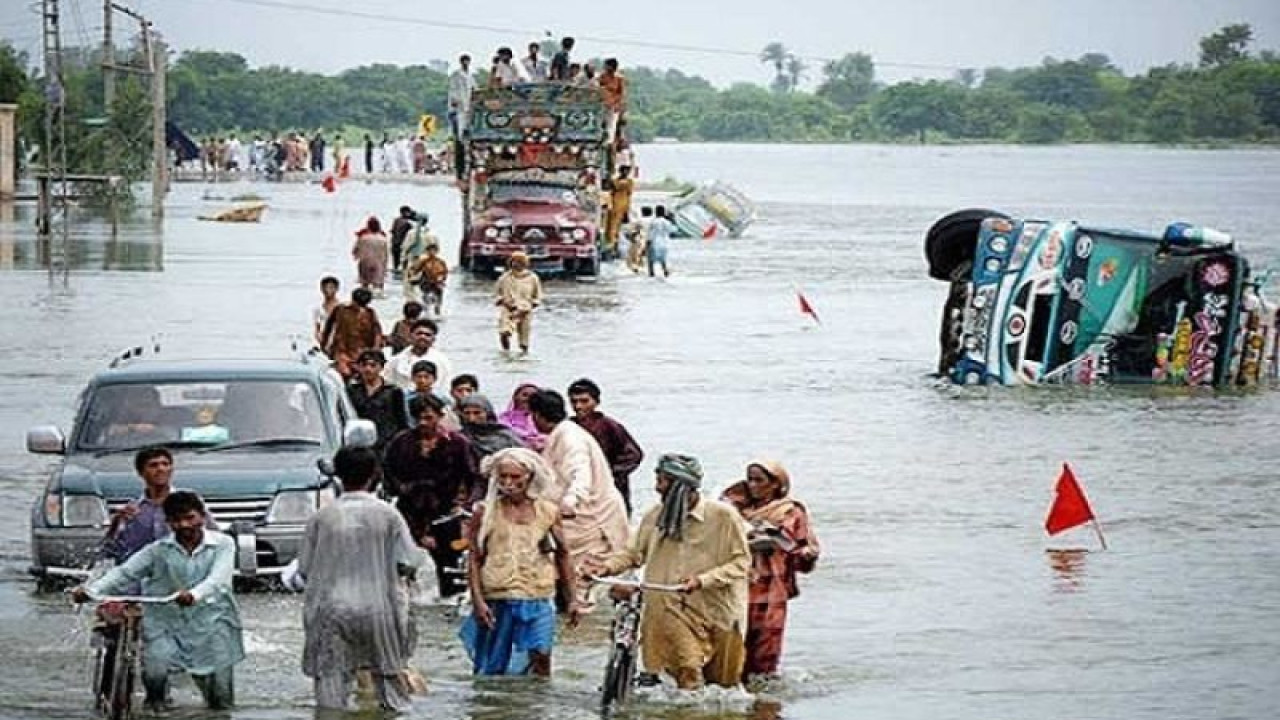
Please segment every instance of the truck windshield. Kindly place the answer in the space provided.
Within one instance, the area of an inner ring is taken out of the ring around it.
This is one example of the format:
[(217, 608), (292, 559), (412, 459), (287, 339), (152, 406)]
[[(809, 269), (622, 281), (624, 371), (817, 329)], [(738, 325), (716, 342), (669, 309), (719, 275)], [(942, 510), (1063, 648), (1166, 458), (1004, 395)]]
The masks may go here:
[(120, 383), (97, 386), (86, 402), (86, 410), (77, 439), (77, 449), (88, 451), (111, 451), (165, 443), (212, 446), (227, 444), (257, 443), (285, 438), (322, 444), (326, 436), (326, 428), (320, 402), (312, 386), (302, 382), (266, 380), (206, 381)]
[(527, 202), (578, 206), (577, 193), (572, 189), (558, 185), (531, 183), (493, 183), (489, 185), (491, 203)]

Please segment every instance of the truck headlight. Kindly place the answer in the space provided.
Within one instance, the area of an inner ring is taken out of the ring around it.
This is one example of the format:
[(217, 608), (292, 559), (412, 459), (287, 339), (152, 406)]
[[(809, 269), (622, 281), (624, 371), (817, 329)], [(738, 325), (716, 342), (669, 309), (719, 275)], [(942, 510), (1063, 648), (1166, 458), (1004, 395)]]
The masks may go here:
[(587, 236), (587, 231), (584, 229), (579, 227), (572, 231), (571, 235), (573, 239), (578, 241), (585, 240)]
[(66, 527), (99, 527), (106, 524), (108, 515), (105, 503), (100, 496), (92, 495), (64, 495), (60, 497), (61, 513), (61, 524)]
[(320, 492), (316, 490), (288, 491), (277, 493), (266, 519), (268, 523), (295, 524), (306, 523), (316, 512), (320, 503)]
[(499, 232), (497, 228), (492, 226), (485, 229), (484, 234), (486, 238), (492, 239), (498, 237)]

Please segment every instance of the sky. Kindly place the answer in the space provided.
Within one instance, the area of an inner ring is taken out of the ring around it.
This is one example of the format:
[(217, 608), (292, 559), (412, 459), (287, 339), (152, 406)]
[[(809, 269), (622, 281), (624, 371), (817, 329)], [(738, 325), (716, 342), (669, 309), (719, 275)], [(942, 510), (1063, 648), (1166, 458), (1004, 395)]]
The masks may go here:
[[(741, 81), (767, 83), (772, 71), (758, 60), (759, 49), (776, 40), (809, 63), (808, 87), (820, 80), (822, 60), (861, 50), (873, 56), (880, 80), (894, 82), (917, 77), (949, 77), (957, 68), (1012, 67), (1038, 64), (1047, 56), (1063, 59), (1101, 51), (1130, 75), (1159, 64), (1196, 62), (1199, 39), (1224, 25), (1244, 21), (1254, 27), (1254, 49), (1280, 49), (1280, 0), (821, 0), (766, 2), (759, 0), (648, 0), (638, 3), (579, 0), (508, 1), (361, 0), (115, 0), (147, 15), (175, 50), (210, 49), (238, 52), (254, 66), (273, 64), (326, 73), (370, 63), (419, 64), (468, 52), (481, 59), (501, 44), (518, 48), (549, 33), (579, 37), (577, 57), (618, 57), (623, 66), (675, 67), (723, 86)], [(40, 23), (37, 0), (0, 0), (0, 36), (39, 58)], [(64, 44), (101, 43), (102, 0), (62, 0)], [(128, 19), (116, 15), (117, 36)]]

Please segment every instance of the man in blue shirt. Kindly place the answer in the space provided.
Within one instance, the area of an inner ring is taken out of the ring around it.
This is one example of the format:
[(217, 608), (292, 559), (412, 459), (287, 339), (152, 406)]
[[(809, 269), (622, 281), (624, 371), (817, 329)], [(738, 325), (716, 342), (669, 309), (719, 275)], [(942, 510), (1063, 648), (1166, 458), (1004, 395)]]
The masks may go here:
[(161, 446), (151, 446), (139, 450), (134, 459), (134, 466), (144, 485), (143, 495), (137, 500), (124, 507), (113, 516), (107, 538), (103, 548), (105, 555), (119, 564), (127, 560), (147, 545), (170, 534), (163, 509), (163, 504), (172, 491), (173, 459), (169, 450)]
[(176, 595), (175, 603), (148, 606), (143, 619), (143, 681), (147, 705), (161, 710), (167, 702), (170, 673), (190, 672), (209, 709), (225, 709), (234, 705), (233, 666), (244, 659), (241, 622), (231, 586), (235, 562), (235, 543), (230, 537), (205, 528), (205, 507), (197, 494), (185, 491), (170, 492), (162, 507), (171, 535), (146, 545), (122, 565), (117, 566), (101, 578), (71, 592), (75, 602), (122, 592), (140, 582), (143, 594), (150, 596)]

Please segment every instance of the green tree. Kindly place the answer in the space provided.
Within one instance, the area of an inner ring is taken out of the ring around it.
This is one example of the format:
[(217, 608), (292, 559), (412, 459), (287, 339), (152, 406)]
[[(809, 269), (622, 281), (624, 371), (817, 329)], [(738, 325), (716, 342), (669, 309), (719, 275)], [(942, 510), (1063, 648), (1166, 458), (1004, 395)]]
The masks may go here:
[(774, 78), (772, 86), (775, 90), (785, 91), (789, 86), (786, 74), (786, 64), (790, 53), (782, 43), (776, 41), (768, 44), (762, 49), (759, 58), (761, 63), (771, 65), (774, 69)]
[(850, 109), (867, 102), (875, 91), (875, 70), (871, 55), (859, 52), (845, 55), (838, 59), (827, 62), (823, 68), (824, 77), (816, 93), (844, 109)]
[(1016, 138), (1021, 142), (1035, 144), (1059, 143), (1065, 139), (1071, 124), (1071, 113), (1064, 108), (1039, 103), (1022, 106), (1017, 115)]
[(18, 52), (14, 47), (7, 42), (0, 42), (0, 102), (9, 103), (16, 103), (31, 85), (28, 73), (28, 59), (25, 53)]
[(1148, 106), (1145, 119), (1146, 130), (1149, 137), (1156, 142), (1173, 143), (1185, 140), (1189, 134), (1191, 126), (1190, 111), (1191, 96), (1184, 86), (1171, 84), (1161, 90)]
[(1247, 48), (1253, 38), (1252, 28), (1248, 23), (1228, 25), (1200, 40), (1200, 67), (1223, 67), (1242, 60), (1248, 57)]
[(873, 103), (873, 112), (876, 122), (895, 136), (916, 135), (921, 143), (925, 141), (928, 131), (951, 132), (957, 127), (963, 99), (963, 91), (953, 84), (935, 80), (922, 83), (918, 82), (901, 83), (886, 88), (877, 94)]
[(789, 91), (795, 91), (806, 74), (808, 67), (806, 63), (800, 58), (794, 55), (788, 55), (784, 68), (789, 86)]
[(1048, 57), (1040, 67), (1021, 74), (1011, 80), (1011, 88), (1033, 102), (1072, 108), (1086, 111), (1100, 107), (1104, 98), (1098, 70), (1094, 65), (1080, 61), (1058, 61)]

